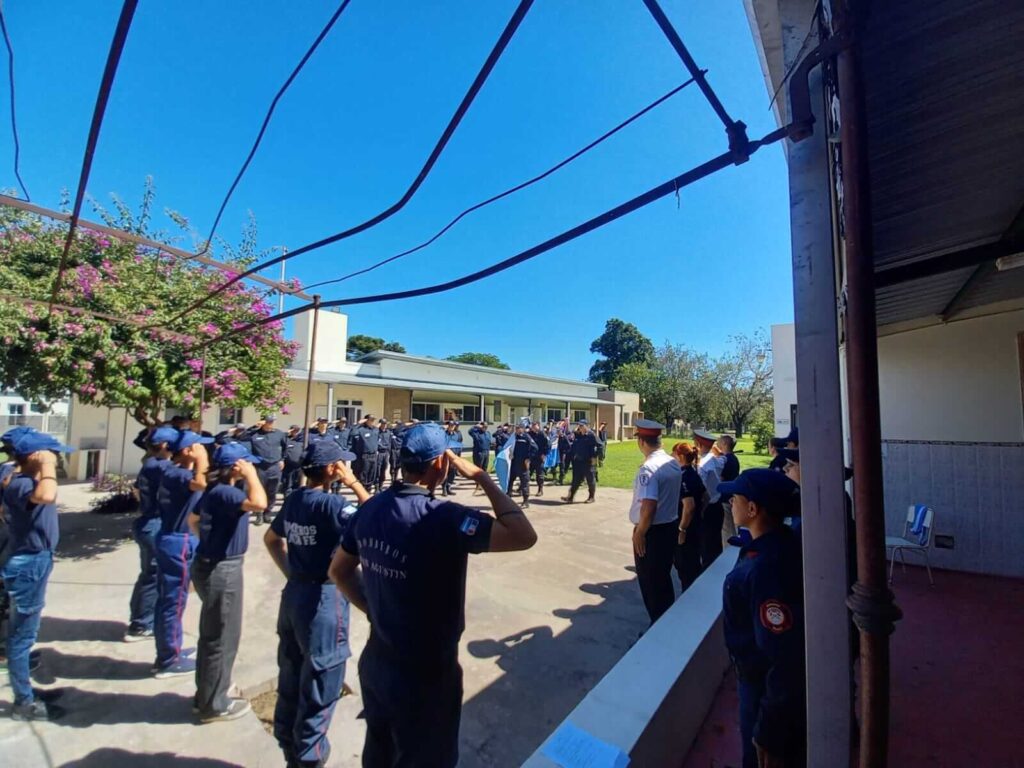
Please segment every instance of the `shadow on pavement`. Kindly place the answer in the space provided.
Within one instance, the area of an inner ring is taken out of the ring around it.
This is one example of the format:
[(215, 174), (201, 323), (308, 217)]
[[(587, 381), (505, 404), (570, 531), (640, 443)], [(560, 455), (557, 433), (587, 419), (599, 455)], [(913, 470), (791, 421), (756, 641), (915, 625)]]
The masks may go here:
[(151, 677), (152, 662), (136, 662), (104, 656), (66, 654), (51, 648), (42, 648), (41, 653), (41, 664), (34, 676), (38, 681), (46, 684), (58, 679), (125, 680), (137, 680)]
[(474, 640), (467, 644), (469, 653), (476, 658), (495, 658), (497, 665), (505, 674), (463, 704), (460, 740), (460, 766), (475, 768), (520, 765), (623, 655), (648, 623), (634, 579), (581, 585), (579, 590), (604, 598), (600, 604), (558, 609), (552, 613), (573, 623), (556, 636), (550, 626), (535, 626), (502, 638)]
[(122, 766), (134, 768), (166, 768), (171, 765), (186, 768), (243, 768), (241, 765), (216, 759), (179, 756), (171, 752), (153, 754), (137, 753), (115, 748), (102, 748), (94, 751), (80, 759), (64, 763), (58, 768), (108, 768), (112, 766)]
[(90, 559), (113, 551), (130, 538), (132, 515), (100, 515), (85, 511), (61, 511), (59, 515), (60, 537), (56, 552), (57, 559)]
[[(140, 723), (155, 724), (184, 724), (196, 722), (191, 713), (192, 697), (168, 693), (149, 695), (92, 692), (73, 687), (62, 687), (63, 695), (55, 704), (62, 714), (58, 719), (50, 721), (51, 725), (74, 728), (86, 728), (96, 725), (107, 725)], [(5, 702), (2, 715), (9, 715), (10, 703)], [(134, 766), (139, 764), (132, 762), (120, 764)], [(215, 762), (210, 765), (229, 765)]]
[(48, 616), (44, 613), (41, 620), (41, 625), (38, 639), (39, 643), (56, 642), (97, 641), (121, 641), (127, 628), (126, 623), (106, 620), (82, 619), (70, 619), (58, 617)]

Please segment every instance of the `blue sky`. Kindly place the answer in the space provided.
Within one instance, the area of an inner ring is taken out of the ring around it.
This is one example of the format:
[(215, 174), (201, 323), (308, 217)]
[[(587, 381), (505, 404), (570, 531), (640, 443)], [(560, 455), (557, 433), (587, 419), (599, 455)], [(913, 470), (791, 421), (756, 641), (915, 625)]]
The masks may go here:
[[(668, 340), (718, 355), (731, 335), (792, 320), (787, 191), (783, 150), (776, 146), (672, 196), (508, 272), (443, 295), (350, 308), (350, 331), (399, 340), (411, 353), (440, 356), (466, 351), (494, 352), (518, 370), (584, 378), (594, 358), (587, 350), (611, 316), (633, 322), (657, 344)], [(249, 209), (258, 217), (261, 244), (296, 247), (367, 219), (396, 200), (415, 176), (517, 4), (514, 0), (447, 0), (443, 3), (354, 0), (280, 104), (257, 156), (227, 210), (219, 233), (235, 240)], [(288, 262), (288, 274), (308, 283), (345, 273), (418, 244), (465, 207), (543, 171), (687, 78), (684, 68), (639, 0), (537, 0), (427, 182), (404, 210), (370, 232)], [(274, 94), (336, 7), (334, 0), (197, 2), (140, 3), (110, 101), (87, 191), (104, 202), (112, 192), (136, 204), (146, 175), (154, 177), (159, 205), (184, 212), (204, 236)], [(416, 287), (460, 276), (540, 242), (724, 151), (724, 130), (696, 87), (690, 87), (557, 175), (465, 219), (434, 246), (367, 275), (324, 290), (324, 300)], [(56, 208), (62, 188), (75, 189), (97, 87), (121, 3), (112, 0), (5, 2), (8, 27), (15, 49), (22, 173), (35, 202)], [(741, 0), (667, 0), (662, 4), (733, 118), (745, 120), (753, 139), (775, 127)], [(11, 139), (4, 114), (0, 129), (0, 185), (14, 188)]]

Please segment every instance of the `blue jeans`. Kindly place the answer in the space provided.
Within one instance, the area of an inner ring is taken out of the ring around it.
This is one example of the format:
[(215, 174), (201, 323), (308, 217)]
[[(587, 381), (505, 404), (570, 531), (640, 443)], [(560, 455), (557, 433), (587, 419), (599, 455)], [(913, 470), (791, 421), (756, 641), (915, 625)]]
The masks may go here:
[(196, 546), (196, 538), (189, 533), (158, 534), (156, 541), (156, 554), (158, 577), (158, 594), (155, 611), (154, 632), (157, 653), (155, 665), (162, 669), (172, 666), (179, 661), (183, 642), (182, 617), (187, 603), (191, 564)]
[(140, 570), (132, 594), (130, 604), (130, 629), (153, 630), (154, 614), (158, 593), (158, 586), (156, 556), (156, 537), (160, 530), (161, 522), (159, 517), (139, 517), (133, 523), (133, 536), (139, 547), (140, 553)]
[(11, 557), (2, 570), (4, 585), (11, 602), (11, 611), (7, 644), (8, 668), (16, 705), (30, 704), (34, 699), (29, 672), (29, 660), (31, 648), (37, 639), (48, 579), (53, 567), (53, 555), (52, 550), (29, 554), (17, 554)]

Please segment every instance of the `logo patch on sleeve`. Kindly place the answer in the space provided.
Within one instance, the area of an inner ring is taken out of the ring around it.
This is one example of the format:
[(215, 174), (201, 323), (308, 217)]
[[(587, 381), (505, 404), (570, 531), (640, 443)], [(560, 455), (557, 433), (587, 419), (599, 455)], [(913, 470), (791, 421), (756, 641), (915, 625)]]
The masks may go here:
[(479, 521), (477, 518), (467, 515), (460, 525), (460, 531), (468, 536), (473, 536), (477, 531), (479, 525)]
[(759, 611), (760, 619), (763, 626), (771, 632), (775, 634), (780, 634), (792, 628), (793, 624), (793, 620), (792, 613), (788, 606), (777, 600), (767, 600), (761, 604)]
[(646, 472), (641, 472), (638, 476), (638, 482), (640, 486), (646, 486), (649, 480), (649, 476)]

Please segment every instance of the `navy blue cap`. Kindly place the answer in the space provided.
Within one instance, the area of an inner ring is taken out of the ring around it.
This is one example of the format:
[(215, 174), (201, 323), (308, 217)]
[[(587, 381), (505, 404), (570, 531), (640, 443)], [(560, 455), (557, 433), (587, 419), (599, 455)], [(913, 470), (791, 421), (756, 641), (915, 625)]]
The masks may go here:
[(584, 425), (588, 425), (589, 421), (585, 418), (581, 418), (578, 422), (578, 424)]
[(448, 446), (446, 432), (437, 424), (418, 424), (405, 431), (400, 455), (402, 462), (428, 462), (444, 454)]
[(34, 431), (24, 432), (14, 437), (11, 443), (16, 455), (27, 455), (39, 451), (47, 451), (71, 453), (74, 449), (62, 444), (54, 437), (48, 434)]
[(344, 450), (335, 440), (322, 440), (312, 443), (307, 447), (303, 457), (303, 467), (320, 467), (327, 466), (338, 461), (353, 461), (356, 457), (354, 453)]
[(149, 444), (170, 443), (174, 443), (179, 437), (179, 430), (169, 426), (162, 426), (157, 428), (149, 435), (148, 440)]
[(793, 427), (786, 439), (787, 442), (792, 442), (799, 445), (799, 432), (798, 427)]
[(244, 444), (239, 442), (231, 442), (219, 445), (213, 456), (212, 461), (213, 465), (219, 467), (228, 467), (232, 466), (239, 461), (245, 461), (255, 464), (261, 463), (262, 459), (252, 454)]
[(0, 442), (7, 444), (13, 443), (16, 439), (22, 435), (36, 432), (36, 430), (29, 426), (24, 425), (13, 427), (0, 435)]
[(209, 444), (214, 442), (214, 437), (205, 437), (190, 430), (181, 430), (174, 441), (170, 446), (171, 450), (176, 453), (196, 444)]
[(799, 486), (780, 472), (764, 468), (746, 469), (735, 480), (719, 484), (718, 489), (719, 493), (724, 496), (740, 495), (769, 510), (770, 513), (783, 517), (789, 515), (799, 502)]
[(799, 449), (779, 449), (777, 452), (779, 456), (788, 461), (791, 461), (800, 464), (799, 454), (800, 455)]

